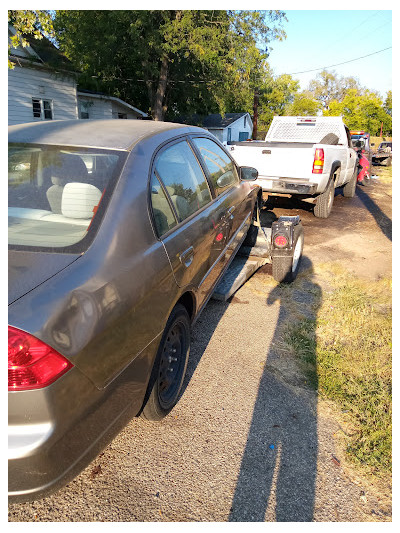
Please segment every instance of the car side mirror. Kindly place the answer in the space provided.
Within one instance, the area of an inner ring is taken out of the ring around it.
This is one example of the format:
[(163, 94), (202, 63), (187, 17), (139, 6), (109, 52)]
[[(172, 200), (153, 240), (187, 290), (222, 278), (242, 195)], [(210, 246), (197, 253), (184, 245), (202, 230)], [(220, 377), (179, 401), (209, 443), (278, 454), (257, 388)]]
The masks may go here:
[(239, 172), (240, 180), (243, 181), (255, 181), (258, 177), (258, 170), (252, 167), (248, 167), (242, 166), (244, 167), (239, 167)]
[(217, 179), (216, 183), (219, 188), (223, 188), (228, 186), (233, 183), (236, 180), (232, 171), (228, 171), (223, 174)]

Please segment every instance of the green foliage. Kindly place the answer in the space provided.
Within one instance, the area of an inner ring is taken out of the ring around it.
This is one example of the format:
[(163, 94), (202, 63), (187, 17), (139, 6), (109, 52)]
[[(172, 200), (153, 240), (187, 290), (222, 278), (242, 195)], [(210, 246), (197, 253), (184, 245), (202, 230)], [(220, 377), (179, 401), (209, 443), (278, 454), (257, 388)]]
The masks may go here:
[(359, 81), (352, 77), (338, 77), (336, 73), (324, 70), (317, 74), (316, 78), (310, 82), (308, 90), (313, 96), (318, 101), (323, 105), (324, 109), (329, 109), (333, 100), (342, 101), (349, 90), (355, 90), (357, 94), (361, 94), (364, 89), (359, 85)]
[(265, 47), (270, 39), (282, 39), (285, 35), (278, 25), (285, 15), (279, 11), (254, 11), (192, 10), (84, 11), (62, 10), (57, 12), (54, 24), (61, 49), (85, 75), (81, 80), (81, 86), (111, 93), (152, 114), (156, 119), (173, 118), (180, 114), (223, 112), (227, 110), (248, 110), (251, 105), (253, 93), (262, 73), (262, 65), (267, 55), (258, 49), (259, 42)]
[(392, 116), (392, 91), (388, 91), (384, 104), (384, 109), (387, 114), (391, 116)]
[(266, 63), (264, 66), (265, 71), (264, 78), (260, 84), (259, 95), (259, 124), (261, 129), (267, 129), (275, 115), (283, 115), (287, 106), (293, 102), (294, 96), (299, 88), (299, 82), (286, 74), (275, 77)]
[(379, 134), (382, 122), (384, 132), (390, 135), (392, 128), (392, 121), (391, 116), (386, 113), (381, 99), (375, 92), (365, 91), (363, 95), (359, 95), (356, 89), (350, 89), (344, 97), (342, 101), (335, 100), (331, 102), (329, 109), (324, 111), (324, 116), (343, 116), (344, 121), (349, 128), (353, 130), (363, 129), (367, 131), (372, 135)]
[[(8, 48), (8, 52), (10, 55), (12, 49), (21, 46), (26, 47), (28, 43), (24, 36), (30, 35), (37, 39), (42, 39), (44, 36), (50, 38), (54, 36), (52, 19), (49, 11), (45, 10), (8, 10), (8, 24), (12, 26), (16, 33), (9, 37)], [(8, 60), (8, 67), (13, 69), (15, 64), (12, 61)]]
[(291, 116), (317, 116), (320, 111), (322, 110), (323, 104), (317, 100), (313, 98), (312, 94), (307, 91), (303, 91), (303, 92), (295, 94), (292, 102), (285, 107), (284, 114)]

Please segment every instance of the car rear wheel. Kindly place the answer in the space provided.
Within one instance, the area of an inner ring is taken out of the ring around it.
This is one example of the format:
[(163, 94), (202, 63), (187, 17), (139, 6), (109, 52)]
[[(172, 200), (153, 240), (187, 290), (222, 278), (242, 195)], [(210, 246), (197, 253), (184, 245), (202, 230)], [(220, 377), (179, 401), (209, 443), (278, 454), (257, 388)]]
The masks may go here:
[(189, 355), (190, 343), (190, 320), (187, 311), (183, 305), (177, 304), (174, 308), (167, 322), (160, 344), (157, 354), (145, 399), (145, 403), (141, 413), (141, 417), (147, 420), (154, 421), (160, 420), (168, 414), (178, 401), (182, 386), (186, 370)]
[(293, 252), (290, 256), (276, 256), (272, 255), (272, 274), (274, 279), (280, 283), (290, 283), (294, 281), (297, 276), (300, 266), (300, 262), (302, 255), (304, 243), (304, 231), (301, 223), (294, 227)]

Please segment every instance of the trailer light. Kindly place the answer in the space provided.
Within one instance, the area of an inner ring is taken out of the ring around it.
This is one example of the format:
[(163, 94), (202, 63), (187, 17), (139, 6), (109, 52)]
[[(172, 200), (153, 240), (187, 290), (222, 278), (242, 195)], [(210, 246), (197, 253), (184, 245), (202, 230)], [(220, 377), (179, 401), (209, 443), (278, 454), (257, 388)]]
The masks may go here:
[(276, 235), (274, 238), (274, 245), (279, 248), (283, 248), (287, 246), (288, 244), (288, 240), (286, 236), (284, 235)]

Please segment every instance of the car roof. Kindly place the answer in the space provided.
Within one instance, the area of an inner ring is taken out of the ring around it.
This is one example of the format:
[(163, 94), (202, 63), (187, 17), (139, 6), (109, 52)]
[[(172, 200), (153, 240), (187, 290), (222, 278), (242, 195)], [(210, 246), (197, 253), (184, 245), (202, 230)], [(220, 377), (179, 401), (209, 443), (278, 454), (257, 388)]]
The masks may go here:
[(205, 132), (201, 128), (174, 123), (163, 122), (159, 121), (130, 119), (88, 120), (65, 120), (47, 121), (9, 126), (9, 142), (16, 143), (29, 143), (64, 146), (85, 147), (91, 147), (107, 149), (113, 149), (130, 151), (137, 142), (146, 137), (153, 136), (169, 130), (182, 130), (182, 133), (188, 133)]

